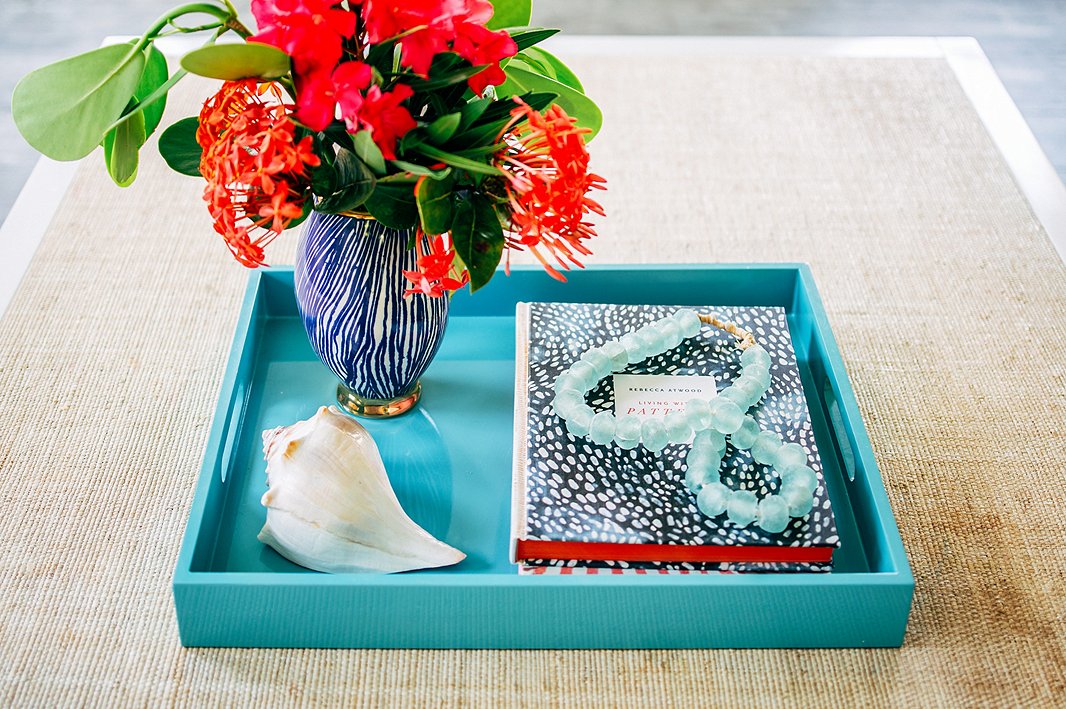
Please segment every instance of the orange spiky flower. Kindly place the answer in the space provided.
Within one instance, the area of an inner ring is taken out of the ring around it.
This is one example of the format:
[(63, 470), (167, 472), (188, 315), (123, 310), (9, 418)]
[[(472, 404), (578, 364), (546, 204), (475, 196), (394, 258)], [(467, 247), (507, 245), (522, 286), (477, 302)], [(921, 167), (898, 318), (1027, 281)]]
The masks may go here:
[(458, 269), (454, 261), (456, 253), (450, 242), (446, 243), (443, 235), (436, 235), (428, 238), (428, 250), (424, 250), (422, 245), (423, 235), (420, 229), (416, 235), (416, 245), (417, 261), (416, 270), (402, 272), (412, 286), (405, 291), (405, 296), (421, 293), (430, 297), (442, 297), (467, 285), (470, 281), (469, 271)]
[(207, 182), (204, 193), (216, 232), (223, 236), (230, 251), (241, 264), (253, 268), (264, 264), (264, 247), (302, 214), (310, 182), (309, 168), (319, 164), (310, 135), (296, 141), (296, 127), (290, 118), (291, 106), (282, 103), (280, 87), (271, 83), (258, 88), (255, 79), (225, 82), (220, 90), (205, 102), (200, 114), (197, 141), (203, 150), (199, 169)]
[(591, 131), (580, 127), (559, 105), (552, 105), (543, 115), (515, 96), (516, 107), (511, 112), (512, 119), (498, 137), (507, 145), (497, 155), (496, 166), (504, 171), (513, 231), (507, 242), (509, 248), (528, 248), (555, 279), (566, 280), (559, 270), (549, 263), (542, 250), (553, 256), (559, 267), (567, 270), (572, 266), (583, 267), (577, 256), (592, 254), (584, 242), (596, 235), (593, 226), (586, 218), (590, 212), (603, 215), (603, 208), (588, 195), (594, 189), (605, 189), (605, 179), (589, 171), (589, 155), (583, 136)]

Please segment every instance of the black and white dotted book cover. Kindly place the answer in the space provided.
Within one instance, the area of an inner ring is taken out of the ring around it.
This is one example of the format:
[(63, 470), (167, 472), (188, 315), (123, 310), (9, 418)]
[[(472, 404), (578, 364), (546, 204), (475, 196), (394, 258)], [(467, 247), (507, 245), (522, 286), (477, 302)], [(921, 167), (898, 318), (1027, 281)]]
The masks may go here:
[[(524, 317), (519, 317), (519, 357), (519, 382), (525, 379), (524, 421), (517, 421), (516, 433), (524, 439), (525, 449), (516, 450), (515, 535), (524, 540), (622, 544), (835, 547), (840, 543), (783, 307), (698, 307), (698, 312), (711, 312), (752, 332), (771, 357), (771, 388), (751, 412), (761, 428), (776, 431), (784, 441), (802, 444), (819, 479), (811, 512), (806, 517), (792, 519), (784, 531), (772, 535), (753, 524), (739, 529), (722, 517), (710, 519), (698, 510), (694, 496), (684, 485), (686, 444), (672, 444), (656, 455), (639, 446), (627, 451), (611, 443), (602, 446), (570, 434), (551, 408), (554, 380), (586, 351), (677, 311), (676, 306), (567, 303), (520, 303)], [(706, 325), (699, 334), (670, 351), (626, 368), (625, 373), (714, 376), (719, 393), (740, 375), (739, 351), (731, 334)], [(525, 566), (566, 566), (751, 571), (827, 571), (830, 564), (745, 562), (717, 563), (675, 563), (524, 559)], [(755, 464), (749, 453), (729, 446), (722, 464), (723, 482), (734, 489), (753, 490), (759, 498), (777, 491), (781, 480), (768, 466)], [(613, 377), (606, 377), (586, 397), (594, 411), (614, 411)], [(515, 417), (522, 416), (522, 396)], [(520, 369), (525, 354), (528, 367)]]

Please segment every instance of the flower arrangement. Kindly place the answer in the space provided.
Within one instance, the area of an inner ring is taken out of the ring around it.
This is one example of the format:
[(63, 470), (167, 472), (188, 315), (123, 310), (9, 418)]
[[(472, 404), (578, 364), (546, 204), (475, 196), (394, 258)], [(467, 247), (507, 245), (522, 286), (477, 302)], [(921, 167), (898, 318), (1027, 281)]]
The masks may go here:
[[(418, 249), (417, 270), (405, 272), (412, 293), (439, 297), (469, 285), (472, 291), (486, 284), (512, 249), (529, 250), (556, 279), (590, 253), (587, 242), (595, 233), (588, 215), (604, 213), (592, 195), (605, 181), (590, 171), (586, 143), (597, 132), (602, 117), (570, 68), (536, 45), (557, 31), (529, 26), (531, 0), (251, 0), (257, 31), (248, 30), (229, 1), (188, 4), (168, 12), (136, 40), (87, 52), (31, 72), (16, 87), (11, 108), (18, 128), (33, 147), (56, 160), (77, 160), (102, 145), (107, 170), (117, 185), (128, 186), (136, 177), (140, 149), (160, 124), (168, 91), (188, 72), (224, 81), (220, 89), (205, 101), (199, 115), (179, 120), (162, 132), (157, 146), (171, 168), (206, 180), (204, 195), (216, 230), (239, 263), (252, 268), (265, 263), (265, 247), (286, 229), (298, 224), (313, 211), (364, 216), (398, 230), (416, 229), (430, 238), (411, 238), (411, 248)], [(171, 74), (155, 40), (176, 33), (206, 33), (206, 44), (181, 58), (181, 69)], [(208, 18), (199, 24), (188, 25), (188, 16)], [(217, 41), (230, 33), (237, 42)]]

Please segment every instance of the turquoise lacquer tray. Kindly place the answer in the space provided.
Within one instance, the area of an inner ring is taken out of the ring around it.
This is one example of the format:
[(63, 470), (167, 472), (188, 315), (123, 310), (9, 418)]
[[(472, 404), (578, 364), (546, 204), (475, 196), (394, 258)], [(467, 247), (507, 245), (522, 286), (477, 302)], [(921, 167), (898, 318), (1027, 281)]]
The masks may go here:
[[(556, 283), (537, 269), (515, 269), (475, 295), (457, 294), (441, 351), (423, 379), (423, 401), (415, 412), (393, 420), (365, 422), (378, 444), (398, 496), (409, 514), (431, 533), (468, 553), (463, 563), (450, 568), (393, 575), (324, 575), (291, 564), (255, 539), (266, 517), (259, 500), (266, 487), (260, 431), (311, 416), (319, 406), (333, 402), (336, 380), (311, 352), (295, 307), (292, 269), (264, 270), (251, 274), (172, 586), (181, 640), (185, 646), (469, 648), (623, 648), (900, 646), (913, 595), (913, 579), (865, 429), (809, 268), (803, 264), (592, 267), (568, 274), (569, 284)], [(508, 560), (514, 384), (515, 305), (519, 300), (785, 306), (842, 542), (831, 574), (519, 576)]]

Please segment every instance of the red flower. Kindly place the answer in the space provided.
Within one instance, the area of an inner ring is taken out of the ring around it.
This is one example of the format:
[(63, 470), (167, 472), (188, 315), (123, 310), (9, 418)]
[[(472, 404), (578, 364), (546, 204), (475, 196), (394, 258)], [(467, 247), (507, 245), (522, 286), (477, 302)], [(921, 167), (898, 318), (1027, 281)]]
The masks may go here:
[(341, 64), (334, 72), (332, 78), (341, 111), (349, 132), (353, 134), (361, 130), (368, 130), (385, 158), (396, 159), (395, 150), (399, 139), (417, 125), (409, 112), (399, 104), (413, 95), (413, 90), (408, 85), (396, 84), (392, 91), (383, 92), (380, 87), (373, 85), (371, 67), (361, 62), (354, 61)]
[(353, 36), (356, 28), (356, 16), (354, 12), (342, 9), (330, 0), (252, 0), (251, 8), (261, 31), (249, 40), (277, 47), (292, 56), (299, 99), (297, 118), (315, 131), (324, 129), (333, 118), (335, 101), (333, 97), (330, 75), (343, 55), (342, 41)]
[(467, 21), (456, 23), (456, 38), (454, 42), (454, 51), (475, 66), (487, 65), (485, 69), (468, 80), (469, 88), (478, 95), (482, 95), (488, 85), (501, 85), (506, 79), (506, 75), (499, 63), (502, 59), (513, 56), (517, 53), (517, 46), (512, 38), (504, 31), (495, 32), (488, 29), (482, 24)]
[(500, 60), (517, 54), (517, 46), (505, 30), (493, 31), (484, 26), (492, 16), (493, 8), (489, 0), (358, 0), (357, 4), (361, 4), (368, 40), (372, 43), (379, 43), (402, 34), (398, 41), (401, 48), (401, 63), (422, 76), (426, 76), (435, 55), (451, 49), (475, 66), (487, 65), (485, 70), (470, 78), (468, 82), (471, 89), (480, 95), (488, 85), (500, 85), (506, 78), (499, 64)]
[(404, 276), (415, 286), (405, 291), (405, 296), (422, 293), (430, 297), (441, 297), (449, 291), (455, 291), (465, 286), (469, 281), (469, 273), (464, 270), (460, 275), (454, 263), (455, 253), (450, 244), (445, 244), (444, 236), (436, 235), (430, 242), (430, 249), (428, 253), (422, 251), (422, 234), (419, 230), (416, 242), (418, 255), (416, 271), (404, 271)]
[[(413, 30), (398, 40), (402, 51), (402, 63), (423, 76), (427, 74), (434, 55), (447, 50), (450, 36), (438, 26), (447, 19), (444, 0), (357, 0), (357, 4), (363, 4), (362, 13), (369, 43), (377, 44), (397, 35)], [(461, 5), (465, 0), (457, 0)]]
[(222, 235), (235, 258), (246, 267), (264, 265), (264, 247), (302, 213), (309, 185), (308, 167), (319, 164), (310, 135), (296, 141), (295, 126), (289, 116), (289, 106), (280, 103), (281, 93), (277, 84), (266, 84), (260, 91), (254, 79), (224, 83), (220, 91), (206, 101), (200, 114), (197, 140), (203, 150), (200, 169), (207, 182), (204, 194), (217, 232)]
[(358, 124), (370, 132), (374, 141), (386, 159), (396, 159), (395, 150), (399, 140), (409, 131), (416, 127), (416, 123), (407, 110), (398, 104), (413, 95), (413, 90), (408, 85), (396, 84), (392, 91), (384, 92), (376, 85), (369, 87), (358, 115)]
[(508, 239), (508, 247), (529, 249), (555, 279), (565, 280), (560, 272), (547, 261), (540, 249), (550, 252), (562, 269), (569, 269), (571, 265), (582, 266), (575, 253), (586, 255), (592, 254), (583, 242), (596, 235), (593, 226), (584, 218), (591, 212), (603, 215), (603, 208), (588, 195), (592, 189), (605, 189), (603, 178), (589, 172), (589, 156), (583, 136), (590, 131), (581, 128), (556, 104), (542, 115), (515, 96), (518, 106), (511, 111), (512, 119), (499, 138), (508, 144), (497, 156), (497, 164), (505, 173), (514, 234)]
[(342, 115), (352, 133), (358, 130), (358, 115), (363, 103), (363, 92), (370, 86), (372, 79), (372, 71), (370, 66), (362, 62), (354, 61), (344, 63), (336, 68), (332, 76), (332, 82)]
[(295, 84), (297, 91), (297, 107), (296, 118), (302, 123), (313, 130), (318, 131), (325, 129), (333, 119), (336, 112), (337, 94), (335, 86), (328, 71), (317, 69), (295, 77)]

